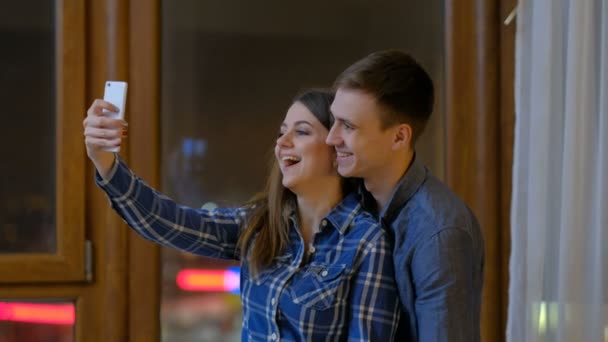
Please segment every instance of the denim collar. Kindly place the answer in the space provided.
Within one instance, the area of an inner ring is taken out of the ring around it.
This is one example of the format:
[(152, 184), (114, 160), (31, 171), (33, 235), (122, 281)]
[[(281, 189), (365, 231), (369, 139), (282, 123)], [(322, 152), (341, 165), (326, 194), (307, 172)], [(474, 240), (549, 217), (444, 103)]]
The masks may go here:
[(380, 213), (381, 220), (388, 222), (392, 222), (396, 216), (401, 210), (413, 195), (417, 192), (420, 187), (426, 180), (428, 171), (419, 159), (414, 154), (413, 161), (394, 189), (387, 203)]
[(393, 190), (388, 202), (382, 210), (378, 213), (375, 199), (370, 192), (366, 190), (363, 181), (359, 182), (358, 192), (364, 209), (379, 218), (383, 222), (391, 222), (394, 218), (407, 202), (416, 192), (424, 182), (426, 180), (428, 171), (424, 165), (414, 156), (412, 162)]

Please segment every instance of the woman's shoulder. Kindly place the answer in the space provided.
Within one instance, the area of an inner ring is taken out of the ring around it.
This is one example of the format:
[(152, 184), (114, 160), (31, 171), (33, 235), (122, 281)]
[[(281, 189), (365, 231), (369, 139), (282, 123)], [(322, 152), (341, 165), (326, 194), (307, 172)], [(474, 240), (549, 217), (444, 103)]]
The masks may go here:
[(345, 197), (341, 203), (342, 206), (346, 208), (350, 212), (350, 216), (352, 216), (353, 222), (361, 224), (367, 224), (373, 226), (379, 225), (379, 220), (371, 213), (365, 209), (361, 196), (358, 193), (352, 192)]
[(375, 217), (367, 212), (361, 211), (354, 215), (351, 222), (351, 229), (346, 233), (349, 234), (366, 236), (365, 241), (371, 242), (380, 239), (386, 239), (388, 236), (386, 231)]
[(383, 240), (388, 238), (387, 232), (383, 228), (378, 219), (372, 214), (363, 208), (360, 197), (357, 193), (351, 193), (345, 197), (341, 204), (344, 211), (350, 213), (347, 215), (348, 227), (344, 232), (345, 235), (350, 238), (359, 238), (364, 242), (374, 242), (379, 239)]

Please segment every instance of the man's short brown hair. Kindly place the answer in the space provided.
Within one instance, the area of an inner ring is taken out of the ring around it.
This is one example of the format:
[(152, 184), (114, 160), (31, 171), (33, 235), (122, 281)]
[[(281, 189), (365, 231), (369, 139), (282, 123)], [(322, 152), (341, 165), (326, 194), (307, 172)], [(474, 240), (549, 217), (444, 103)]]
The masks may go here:
[(373, 53), (356, 62), (339, 75), (334, 84), (335, 89), (343, 88), (363, 91), (375, 97), (379, 104), (386, 109), (381, 115), (382, 128), (387, 128), (399, 123), (407, 123), (413, 128), (412, 146), (423, 131), (429, 119), (433, 109), (434, 94), (433, 83), (429, 75), (410, 55), (398, 50), (386, 50)]

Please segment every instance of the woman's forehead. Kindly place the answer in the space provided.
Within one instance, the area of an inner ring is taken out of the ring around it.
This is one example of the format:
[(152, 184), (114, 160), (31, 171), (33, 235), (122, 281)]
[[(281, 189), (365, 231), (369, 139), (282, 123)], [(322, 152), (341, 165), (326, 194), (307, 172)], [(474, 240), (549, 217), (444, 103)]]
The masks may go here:
[(313, 127), (317, 127), (322, 126), (321, 122), (315, 116), (307, 107), (300, 103), (296, 102), (289, 108), (287, 112), (283, 121), (282, 126), (293, 126), (298, 125), (307, 124)]

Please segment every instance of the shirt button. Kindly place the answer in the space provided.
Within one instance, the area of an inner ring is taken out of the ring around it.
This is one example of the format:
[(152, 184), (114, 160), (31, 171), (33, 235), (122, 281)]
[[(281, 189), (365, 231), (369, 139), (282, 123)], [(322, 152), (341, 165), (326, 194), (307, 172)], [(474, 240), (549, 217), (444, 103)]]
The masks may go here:
[(321, 224), (324, 228), (327, 224), (327, 220), (323, 219), (325, 220), (322, 220)]
[(276, 302), (275, 298), (272, 298), (271, 301), (271, 303), (273, 306)]
[(315, 247), (311, 245), (309, 249), (309, 253), (311, 253), (311, 254), (316, 252), (316, 248)]
[(273, 333), (271, 336), (271, 338), (273, 341), (277, 339), (277, 337), (276, 333)]
[(327, 270), (323, 270), (321, 274), (321, 276), (325, 277), (326, 276), (328, 275), (328, 271)]

